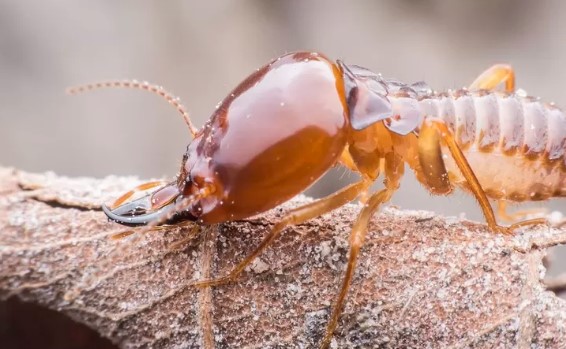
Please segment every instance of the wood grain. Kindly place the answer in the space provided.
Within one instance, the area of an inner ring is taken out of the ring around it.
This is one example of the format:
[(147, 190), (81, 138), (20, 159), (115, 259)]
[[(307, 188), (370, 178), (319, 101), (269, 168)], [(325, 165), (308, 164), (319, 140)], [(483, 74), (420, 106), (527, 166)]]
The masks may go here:
[[(109, 177), (102, 179), (60, 177), (53, 174), (32, 174), (0, 167), (0, 300), (14, 296), (56, 310), (90, 327), (124, 348), (315, 348), (322, 335), (333, 299), (338, 289), (347, 258), (349, 227), (360, 207), (348, 205), (332, 213), (288, 230), (273, 247), (261, 256), (237, 283), (209, 289), (195, 289), (191, 283), (208, 275), (223, 275), (251, 250), (285, 210), (311, 199), (300, 197), (260, 217), (208, 227), (170, 227), (158, 232), (136, 234), (120, 240), (109, 239), (125, 228), (108, 221), (99, 209), (100, 203), (115, 197), (139, 182), (136, 178)], [(514, 237), (494, 235), (482, 224), (437, 216), (429, 212), (387, 208), (373, 219), (349, 298), (332, 345), (337, 348), (533, 348), (566, 348), (566, 302), (547, 290), (541, 281), (545, 270), (541, 262), (547, 248), (566, 242), (566, 232), (541, 226), (518, 232)]]

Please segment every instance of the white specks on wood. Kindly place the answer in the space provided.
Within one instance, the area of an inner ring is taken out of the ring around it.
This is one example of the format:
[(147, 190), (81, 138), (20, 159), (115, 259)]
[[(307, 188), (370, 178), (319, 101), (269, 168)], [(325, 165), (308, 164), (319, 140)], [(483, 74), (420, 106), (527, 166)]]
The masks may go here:
[[(101, 180), (31, 174), (0, 167), (0, 299), (13, 296), (51, 308), (86, 324), (125, 348), (190, 348), (270, 347), (315, 348), (324, 330), (331, 305), (338, 290), (347, 258), (349, 227), (360, 207), (349, 205), (289, 230), (235, 283), (201, 291), (190, 286), (195, 279), (225, 274), (257, 245), (282, 212), (281, 208), (251, 219), (195, 230), (190, 225), (169, 227), (153, 233), (139, 234), (116, 241), (108, 238), (125, 229), (108, 221), (97, 207), (138, 183), (138, 179), (111, 177)], [(430, 213), (387, 208), (373, 218), (349, 296), (332, 345), (337, 348), (349, 347), (552, 348), (566, 348), (566, 302), (545, 289), (542, 279), (544, 271), (541, 260), (549, 247), (566, 242), (566, 231), (537, 227), (520, 231), (513, 237), (494, 235), (482, 224), (440, 217)], [(299, 197), (281, 206), (284, 211), (311, 199)]]

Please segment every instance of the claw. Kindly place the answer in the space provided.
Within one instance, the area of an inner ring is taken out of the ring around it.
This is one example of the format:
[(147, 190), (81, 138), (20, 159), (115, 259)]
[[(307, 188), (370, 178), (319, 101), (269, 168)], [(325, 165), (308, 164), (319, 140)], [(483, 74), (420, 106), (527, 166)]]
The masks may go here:
[(170, 212), (174, 207), (174, 203), (172, 202), (154, 211), (151, 210), (151, 199), (152, 195), (148, 193), (148, 195), (120, 206), (114, 209), (110, 209), (107, 205), (102, 204), (102, 209), (109, 219), (122, 224), (129, 225), (144, 225), (149, 222), (154, 221)]
[(133, 226), (138, 225), (144, 225), (153, 222), (159, 223), (161, 219), (168, 216), (175, 208), (175, 200), (179, 197), (180, 193), (176, 183), (172, 182), (161, 187), (153, 192), (142, 196), (136, 199), (128, 201), (137, 192), (142, 192), (157, 186), (161, 183), (159, 182), (150, 182), (141, 185), (119, 198), (113, 205), (109, 206), (103, 204), (102, 209), (109, 219), (121, 224)]

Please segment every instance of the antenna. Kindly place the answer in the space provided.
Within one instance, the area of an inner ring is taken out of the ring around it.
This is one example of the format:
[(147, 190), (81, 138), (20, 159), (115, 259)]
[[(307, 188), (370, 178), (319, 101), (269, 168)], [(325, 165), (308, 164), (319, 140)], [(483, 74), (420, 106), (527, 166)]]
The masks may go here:
[(158, 95), (165, 99), (168, 103), (174, 106), (183, 117), (185, 122), (186, 123), (193, 138), (196, 136), (197, 130), (191, 121), (188, 113), (185, 108), (181, 103), (179, 98), (167, 91), (161, 86), (155, 84), (151, 84), (146, 81), (142, 82), (135, 80), (111, 80), (71, 87), (66, 90), (67, 93), (73, 95), (97, 89), (110, 88), (124, 88), (145, 90)]

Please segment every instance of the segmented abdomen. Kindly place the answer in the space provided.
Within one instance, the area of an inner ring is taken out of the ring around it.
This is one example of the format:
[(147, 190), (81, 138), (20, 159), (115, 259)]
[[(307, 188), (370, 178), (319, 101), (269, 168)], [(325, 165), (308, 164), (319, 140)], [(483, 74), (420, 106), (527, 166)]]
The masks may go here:
[[(487, 194), (492, 198), (518, 201), (531, 200), (544, 200), (554, 196), (566, 196), (566, 117), (563, 111), (553, 105), (541, 102), (536, 98), (514, 94), (496, 92), (459, 90), (450, 93), (434, 95), (421, 99), (419, 105), (423, 118), (433, 117), (443, 119), (453, 132), (467, 159)], [(468, 186), (447, 151), (445, 161), (452, 183), (464, 187)]]

